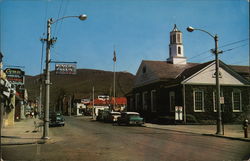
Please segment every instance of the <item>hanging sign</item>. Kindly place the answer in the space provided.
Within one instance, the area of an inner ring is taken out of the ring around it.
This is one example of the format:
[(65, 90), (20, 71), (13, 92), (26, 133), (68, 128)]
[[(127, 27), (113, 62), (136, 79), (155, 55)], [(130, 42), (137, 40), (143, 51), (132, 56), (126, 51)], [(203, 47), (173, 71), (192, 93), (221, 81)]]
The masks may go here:
[(76, 64), (55, 64), (55, 70), (56, 74), (63, 75), (75, 75), (76, 73)]

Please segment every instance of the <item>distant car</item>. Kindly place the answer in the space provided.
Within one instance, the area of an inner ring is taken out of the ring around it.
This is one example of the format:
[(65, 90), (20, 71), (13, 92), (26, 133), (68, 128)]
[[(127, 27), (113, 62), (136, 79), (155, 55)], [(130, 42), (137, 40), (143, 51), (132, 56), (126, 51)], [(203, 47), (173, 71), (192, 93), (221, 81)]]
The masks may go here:
[(62, 115), (58, 113), (54, 113), (56, 114), (51, 114), (50, 117), (49, 125), (50, 127), (61, 126), (65, 126), (65, 120), (63, 116), (64, 115)]
[(120, 112), (108, 111), (108, 115), (105, 116), (104, 119), (105, 122), (114, 122), (112, 123), (117, 122), (119, 116), (120, 118), (121, 114)]
[(120, 117), (118, 117), (117, 121), (118, 125), (124, 124), (129, 125), (142, 125), (144, 124), (144, 120), (141, 116), (140, 118), (140, 114), (136, 112), (123, 112)]

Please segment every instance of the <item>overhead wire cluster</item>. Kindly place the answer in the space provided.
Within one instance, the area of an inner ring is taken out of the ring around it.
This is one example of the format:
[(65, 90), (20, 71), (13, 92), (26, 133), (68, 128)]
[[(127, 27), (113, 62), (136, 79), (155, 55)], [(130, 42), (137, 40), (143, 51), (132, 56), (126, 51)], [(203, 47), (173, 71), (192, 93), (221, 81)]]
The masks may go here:
[[(220, 46), (221, 49), (229, 46), (235, 45), (240, 43), (244, 43), (243, 45), (241, 45), (229, 48), (223, 50), (222, 49), (223, 53), (231, 51), (236, 49), (239, 48), (249, 45), (249, 38), (245, 38), (247, 39), (243, 39), (238, 41), (233, 42)], [(200, 57), (206, 54), (211, 52), (211, 50), (208, 50), (204, 51), (198, 54), (194, 54), (196, 55), (188, 59), (189, 60), (195, 59), (198, 58), (202, 58)], [(203, 61), (204, 60), (211, 57), (212, 59), (213, 55), (209, 55), (205, 57), (202, 57)], [(243, 42), (247, 42), (245, 43)]]
[[(64, 17), (66, 13), (68, 4), (68, 0), (61, 0), (57, 16), (56, 20), (57, 19), (61, 17)], [(44, 25), (44, 30), (43, 37), (47, 36), (46, 35), (47, 26), (48, 14), (49, 2), (50, 4), (49, 0), (47, 0), (45, 1), (46, 5), (45, 3), (45, 8)], [(44, 46), (45, 48), (44, 43), (45, 43), (44, 38), (41, 38), (42, 46), (41, 56), (40, 65), (40, 71), (41, 75), (43, 72), (43, 68), (44, 54)], [(59, 33), (60, 29), (62, 25), (63, 20), (59, 22), (55, 22), (55, 24), (54, 31), (51, 33), (55, 33), (53, 35), (53, 37), (57, 37)], [(58, 52), (53, 51), (58, 55), (59, 55)], [(59, 23), (61, 24), (58, 24)]]

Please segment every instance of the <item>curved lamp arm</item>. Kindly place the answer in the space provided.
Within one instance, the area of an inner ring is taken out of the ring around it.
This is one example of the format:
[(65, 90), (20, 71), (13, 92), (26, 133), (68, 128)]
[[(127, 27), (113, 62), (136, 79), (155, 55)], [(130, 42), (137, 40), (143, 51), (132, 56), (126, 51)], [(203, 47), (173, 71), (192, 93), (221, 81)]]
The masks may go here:
[(215, 36), (214, 36), (210, 33), (209, 32), (202, 29), (192, 28), (194, 27), (189, 26), (188, 28), (187, 26), (187, 31), (192, 32), (195, 30), (198, 30), (206, 33), (215, 39)]
[(50, 19), (50, 24), (53, 24), (61, 20), (66, 18), (70, 18), (75, 17), (80, 19), (81, 20), (86, 20), (87, 19), (87, 15), (83, 14), (79, 16), (68, 16), (62, 17), (53, 21), (54, 20)]

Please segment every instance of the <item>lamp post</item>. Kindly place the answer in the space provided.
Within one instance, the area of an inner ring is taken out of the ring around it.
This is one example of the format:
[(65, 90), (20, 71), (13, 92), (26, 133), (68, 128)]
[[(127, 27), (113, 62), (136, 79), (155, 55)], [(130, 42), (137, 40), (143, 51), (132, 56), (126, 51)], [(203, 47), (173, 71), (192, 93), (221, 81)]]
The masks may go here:
[(49, 139), (49, 113), (50, 95), (50, 60), (50, 48), (56, 40), (57, 39), (51, 38), (51, 25), (58, 21), (59, 21), (66, 18), (76, 17), (80, 19), (81, 20), (86, 20), (87, 18), (87, 16), (85, 15), (81, 15), (79, 16), (66, 16), (53, 21), (52, 18), (48, 19), (47, 22), (47, 38), (43, 40), (46, 41), (46, 63), (45, 76), (46, 74), (45, 83), (45, 105), (44, 122), (43, 139)]
[(222, 119), (221, 114), (220, 97), (220, 90), (219, 73), (219, 63), (218, 54), (222, 53), (222, 51), (219, 51), (218, 48), (218, 36), (217, 34), (213, 36), (212, 34), (206, 31), (201, 29), (197, 29), (190, 26), (187, 29), (187, 31), (192, 32), (195, 30), (198, 30), (206, 33), (214, 39), (215, 43), (215, 49), (211, 51), (215, 54), (216, 72), (215, 70), (216, 78), (216, 105), (218, 117), (217, 120), (217, 130), (216, 134), (221, 135), (223, 135), (222, 128)]

